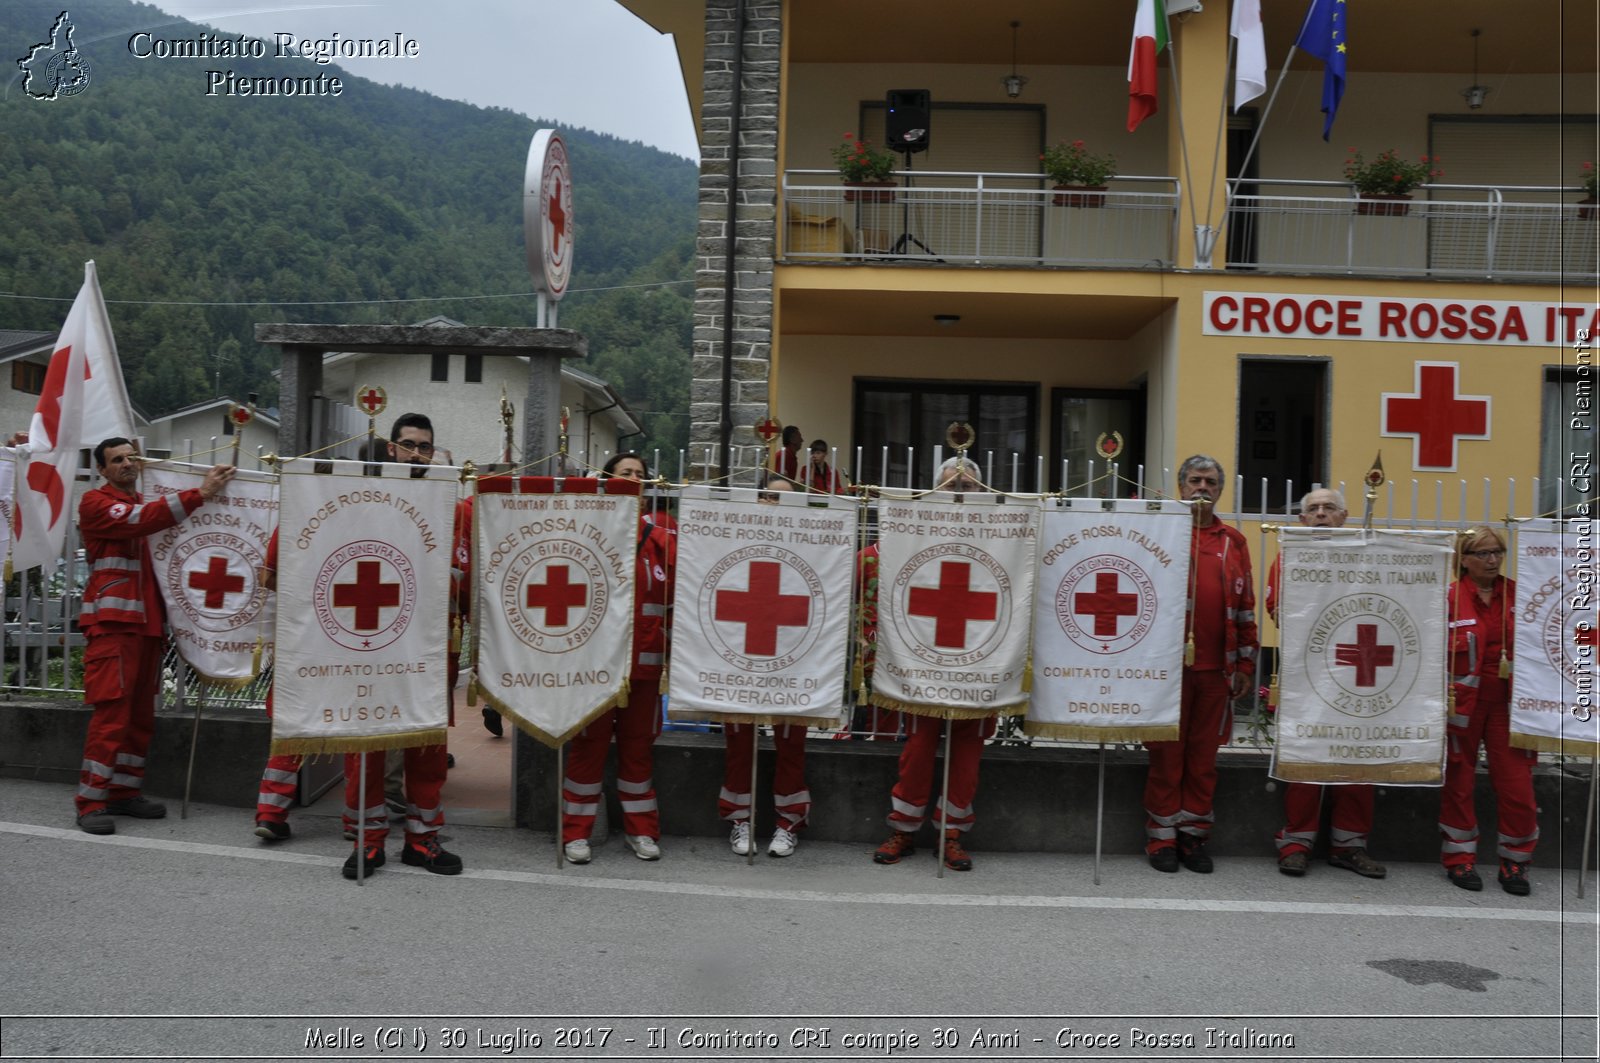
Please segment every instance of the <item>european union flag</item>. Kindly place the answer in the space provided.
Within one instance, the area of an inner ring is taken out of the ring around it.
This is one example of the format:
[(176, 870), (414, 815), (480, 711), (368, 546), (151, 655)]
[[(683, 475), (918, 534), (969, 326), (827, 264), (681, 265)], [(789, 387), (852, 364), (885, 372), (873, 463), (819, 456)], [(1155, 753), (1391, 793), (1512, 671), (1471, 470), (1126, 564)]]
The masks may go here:
[(1327, 142), (1345, 88), (1347, 55), (1347, 10), (1345, 0), (1312, 0), (1301, 32), (1295, 46), (1324, 62), (1325, 68), (1321, 110), (1326, 115), (1323, 138)]

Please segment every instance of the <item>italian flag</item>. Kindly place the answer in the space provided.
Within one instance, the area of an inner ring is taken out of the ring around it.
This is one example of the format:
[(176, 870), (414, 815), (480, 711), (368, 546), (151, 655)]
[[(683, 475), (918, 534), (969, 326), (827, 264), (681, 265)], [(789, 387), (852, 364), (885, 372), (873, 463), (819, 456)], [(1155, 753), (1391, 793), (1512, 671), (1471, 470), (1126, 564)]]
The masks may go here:
[(1163, 0), (1138, 0), (1129, 63), (1129, 106), (1127, 127), (1129, 132), (1135, 131), (1142, 122), (1157, 111), (1157, 57), (1168, 45), (1167, 18)]

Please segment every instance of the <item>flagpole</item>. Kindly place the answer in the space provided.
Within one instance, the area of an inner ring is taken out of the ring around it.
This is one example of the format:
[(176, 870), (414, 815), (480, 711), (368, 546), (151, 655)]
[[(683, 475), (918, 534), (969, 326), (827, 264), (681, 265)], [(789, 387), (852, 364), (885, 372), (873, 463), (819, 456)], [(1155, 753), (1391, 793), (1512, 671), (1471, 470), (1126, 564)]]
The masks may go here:
[(1105, 761), (1106, 753), (1105, 744), (1102, 740), (1099, 744), (1097, 786), (1097, 804), (1095, 828), (1095, 849), (1093, 879), (1093, 884), (1097, 886), (1101, 885), (1101, 869), (1105, 779)]
[(357, 754), (359, 761), (358, 778), (359, 806), (357, 818), (357, 842), (355, 858), (357, 873), (356, 879), (358, 887), (364, 886), (365, 876), (366, 836), (367, 813), (366, 800), (367, 752), (364, 750)]
[(1597, 766), (1600, 766), (1600, 760), (1592, 754), (1589, 789), (1586, 805), (1585, 823), (1577, 889), (1577, 897), (1582, 900), (1585, 896), (1584, 884), (1590, 856), (1597, 797)]
[[(754, 813), (758, 773), (757, 769), (759, 725), (751, 723), (751, 763), (749, 795), (750, 799), (747, 811), (747, 866), (753, 867), (756, 843)], [(777, 745), (776, 724), (774, 724), (775, 754)]]
[[(1237, 38), (1230, 35), (1227, 59), (1224, 72), (1224, 90), (1222, 94), (1216, 140), (1214, 145), (1213, 162), (1208, 188), (1214, 188), (1218, 166), (1223, 156), (1224, 133), (1227, 123), (1229, 97), (1228, 86), (1228, 71), (1235, 66), (1237, 53)], [(1206, 221), (1204, 228), (1210, 235), (1213, 242), (1218, 231), (1211, 227), (1213, 201), (1208, 194)], [(1197, 239), (1201, 227), (1197, 226)]]
[(565, 861), (564, 857), (563, 794), (565, 780), (564, 765), (566, 742), (561, 742), (556, 747), (556, 759), (555, 824), (556, 866), (558, 871), (563, 869)]
[[(193, 777), (201, 718), (201, 699), (195, 699), (190, 745), (183, 799), (181, 803), (180, 818), (187, 819), (191, 798)], [(176, 660), (175, 673), (175, 691), (180, 712), (184, 706), (187, 695), (187, 669), (180, 654)]]

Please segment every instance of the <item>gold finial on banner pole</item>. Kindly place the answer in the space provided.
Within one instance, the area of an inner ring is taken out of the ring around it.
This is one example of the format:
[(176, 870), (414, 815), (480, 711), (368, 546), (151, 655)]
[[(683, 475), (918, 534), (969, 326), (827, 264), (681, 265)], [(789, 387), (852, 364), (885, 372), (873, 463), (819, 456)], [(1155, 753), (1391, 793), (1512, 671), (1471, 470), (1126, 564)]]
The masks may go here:
[(506, 386), (502, 382), (500, 404), (500, 417), (503, 430), (503, 448), (502, 461), (509, 466), (513, 463), (515, 407), (508, 397)]
[(1363, 530), (1369, 533), (1372, 529), (1372, 522), (1378, 489), (1385, 481), (1385, 474), (1382, 466), (1380, 450), (1374, 460), (1373, 464), (1364, 477), (1365, 490), (1364, 494), (1365, 504), (1365, 509), (1363, 517)]
[(1117, 485), (1114, 478), (1115, 463), (1124, 448), (1124, 440), (1122, 435), (1118, 430), (1108, 433), (1101, 433), (1096, 439), (1096, 450), (1105, 461), (1107, 467), (1106, 472), (1110, 486), (1110, 497), (1116, 497)]
[(365, 385), (356, 390), (356, 405), (368, 415), (367, 446), (369, 458), (375, 449), (376, 431), (376, 418), (383, 412), (387, 405), (387, 394), (383, 386)]

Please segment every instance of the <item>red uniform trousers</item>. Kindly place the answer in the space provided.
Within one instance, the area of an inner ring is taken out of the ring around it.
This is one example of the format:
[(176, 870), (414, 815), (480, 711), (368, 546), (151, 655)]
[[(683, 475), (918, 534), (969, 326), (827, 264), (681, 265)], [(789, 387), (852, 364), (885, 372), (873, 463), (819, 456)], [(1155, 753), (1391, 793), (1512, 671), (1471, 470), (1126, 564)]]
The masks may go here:
[[(811, 798), (803, 776), (807, 727), (802, 724), (776, 724), (773, 729), (776, 761), (772, 787), (773, 799), (779, 825), (792, 832), (797, 832), (807, 821)], [(752, 795), (750, 789), (753, 754), (753, 725), (724, 722), (725, 750), (725, 776), (718, 803), (720, 817), (731, 822), (750, 821), (752, 813)]]
[(1213, 800), (1218, 776), (1216, 767), (1217, 749), (1230, 738), (1232, 726), (1228, 676), (1222, 671), (1196, 671), (1186, 668), (1183, 674), (1180, 716), (1180, 735), (1178, 741), (1145, 743), (1150, 763), (1143, 800), (1147, 814), (1147, 854), (1176, 846), (1179, 831), (1202, 841), (1208, 838), (1213, 824)]
[(1474, 794), (1479, 746), (1486, 746), (1489, 775), (1497, 799), (1498, 857), (1520, 863), (1530, 863), (1539, 833), (1531, 769), (1537, 761), (1536, 751), (1512, 748), (1509, 742), (1509, 682), (1482, 677), (1479, 694), (1466, 717), (1452, 715), (1448, 735), (1446, 775), (1440, 801), (1441, 858), (1444, 867), (1476, 863), (1478, 832)]
[(146, 759), (154, 728), (155, 698), (159, 689), (164, 645), (163, 638), (133, 631), (103, 631), (90, 635), (84, 658), (85, 701), (94, 706), (85, 741), (75, 806), (78, 816), (102, 810), (108, 803), (141, 795)]
[[(893, 830), (908, 833), (915, 832), (928, 817), (928, 807), (933, 785), (935, 759), (941, 749), (944, 720), (905, 712), (906, 739), (899, 760), (897, 780), (891, 794), (891, 810), (886, 821)], [(942, 802), (948, 828), (964, 832), (972, 827), (975, 819), (973, 803), (979, 779), (979, 763), (985, 739), (995, 733), (995, 717), (948, 721), (950, 729), (949, 785)]]
[[(448, 770), (448, 752), (446, 744), (404, 748), (405, 839), (408, 843), (438, 832), (444, 824), (442, 793)], [(388, 811), (385, 799), (385, 765), (387, 750), (378, 750), (360, 754), (346, 754), (344, 764), (344, 799), (343, 822), (346, 830), (354, 830), (364, 823), (367, 845), (382, 844), (388, 834)], [(459, 674), (459, 657), (451, 652), (447, 657), (447, 724), (454, 726), (453, 698)], [(361, 793), (361, 756), (367, 757), (365, 794)]]
[[(256, 821), (287, 822), (289, 810), (297, 793), (298, 776), (305, 758), (297, 754), (279, 754), (270, 756), (263, 771), (258, 793)], [(341, 818), (345, 831), (355, 831), (356, 823), (347, 808)], [(273, 712), (273, 690), (269, 688), (266, 698), (266, 714), (270, 720)]]
[(658, 678), (632, 678), (627, 706), (606, 711), (569, 741), (563, 787), (562, 843), (589, 838), (598, 812), (606, 751), (615, 732), (617, 748), (617, 787), (623, 814), (624, 833), (660, 839), (658, 803), (653, 785), (653, 745), (662, 727)]
[(1284, 800), (1286, 823), (1275, 837), (1279, 858), (1298, 852), (1309, 853), (1314, 845), (1320, 823), (1321, 804), (1324, 790), (1331, 795), (1332, 811), (1330, 846), (1334, 852), (1367, 847), (1374, 814), (1375, 788), (1369, 784), (1330, 786), (1297, 782), (1288, 784)]

